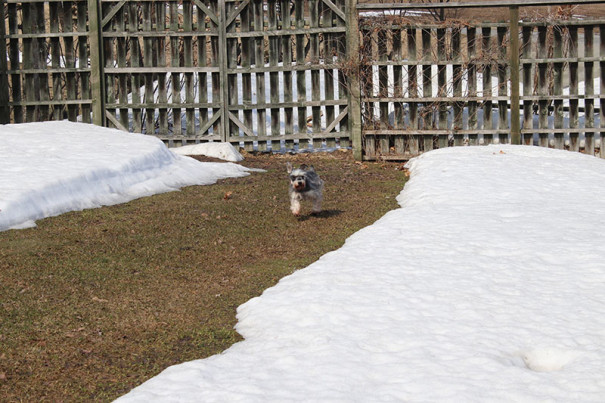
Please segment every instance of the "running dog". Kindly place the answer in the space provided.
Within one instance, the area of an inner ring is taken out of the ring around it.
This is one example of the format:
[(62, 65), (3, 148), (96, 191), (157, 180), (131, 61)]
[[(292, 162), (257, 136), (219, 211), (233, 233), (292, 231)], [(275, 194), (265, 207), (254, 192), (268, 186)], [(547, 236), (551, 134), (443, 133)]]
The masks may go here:
[(312, 214), (317, 214), (321, 212), (321, 205), (323, 197), (323, 181), (315, 171), (313, 167), (303, 164), (298, 168), (293, 168), (292, 164), (288, 161), (287, 168), (290, 182), (289, 186), (290, 206), (292, 213), (296, 216), (300, 215), (302, 201), (309, 200), (313, 202)]

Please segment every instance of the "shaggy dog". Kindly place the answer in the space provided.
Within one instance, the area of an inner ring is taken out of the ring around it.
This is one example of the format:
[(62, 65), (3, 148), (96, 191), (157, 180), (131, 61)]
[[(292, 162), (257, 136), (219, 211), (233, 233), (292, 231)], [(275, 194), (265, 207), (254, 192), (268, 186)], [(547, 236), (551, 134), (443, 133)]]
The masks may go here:
[(289, 175), (289, 193), (292, 213), (297, 216), (300, 215), (301, 207), (301, 202), (305, 200), (311, 200), (313, 203), (312, 214), (318, 214), (321, 210), (321, 205), (323, 197), (323, 181), (315, 171), (313, 166), (302, 165), (298, 168), (293, 168), (291, 163), (287, 162), (287, 171)]

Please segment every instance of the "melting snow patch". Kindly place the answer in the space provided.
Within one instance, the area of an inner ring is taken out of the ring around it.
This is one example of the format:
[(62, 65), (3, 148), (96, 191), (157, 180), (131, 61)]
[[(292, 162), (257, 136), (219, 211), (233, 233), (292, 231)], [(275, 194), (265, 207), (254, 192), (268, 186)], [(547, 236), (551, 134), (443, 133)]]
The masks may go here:
[(202, 155), (233, 162), (238, 162), (244, 159), (242, 155), (236, 150), (234, 146), (229, 143), (220, 143), (213, 142), (209, 143), (205, 143), (189, 145), (175, 148), (171, 148), (171, 151), (181, 155)]
[(554, 348), (536, 348), (538, 349), (533, 349), (522, 351), (519, 354), (522, 358), (526, 367), (531, 370), (538, 372), (548, 372), (559, 371), (572, 362), (581, 354), (577, 351)]

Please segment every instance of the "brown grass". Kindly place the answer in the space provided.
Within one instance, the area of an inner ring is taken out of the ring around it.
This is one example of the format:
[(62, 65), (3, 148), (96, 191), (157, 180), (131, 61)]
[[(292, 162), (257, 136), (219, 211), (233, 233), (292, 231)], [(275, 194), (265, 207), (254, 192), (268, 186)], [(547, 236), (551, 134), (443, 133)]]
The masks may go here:
[[(353, 162), (349, 152), (330, 154), (309, 154), (293, 156), (248, 155), (244, 165), (266, 169), (266, 173), (255, 173), (245, 178), (225, 180), (213, 186), (196, 186), (115, 206), (70, 213), (40, 221), (37, 228), (0, 233), (0, 394), (2, 401), (53, 401), (112, 400), (171, 365), (216, 354), (241, 339), (234, 329), (236, 307), (276, 283), (280, 278), (308, 265), (330, 250), (336, 249), (355, 231), (370, 224), (396, 205), (394, 198), (403, 187), (405, 177), (398, 165), (360, 164)], [(289, 212), (285, 166), (286, 160), (313, 164), (326, 182), (325, 212), (317, 217), (306, 215), (298, 219)]]

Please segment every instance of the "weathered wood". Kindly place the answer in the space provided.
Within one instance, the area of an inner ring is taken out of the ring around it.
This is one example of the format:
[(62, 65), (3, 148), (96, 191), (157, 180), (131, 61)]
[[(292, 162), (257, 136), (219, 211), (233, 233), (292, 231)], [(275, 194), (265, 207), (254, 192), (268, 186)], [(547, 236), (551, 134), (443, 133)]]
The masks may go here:
[[(0, 124), (5, 124), (10, 123), (9, 91), (8, 78), (5, 73), (8, 69), (6, 56), (7, 54), (5, 34), (6, 34), (5, 17), (0, 22), (0, 53), (3, 57), (0, 57)], [(4, 3), (0, 3), (0, 15), (4, 17), (5, 15), (5, 7)]]
[[(183, 35), (183, 54), (184, 66), (187, 68), (192, 68), (195, 64), (194, 60), (193, 41), (193, 37), (189, 35)], [(195, 88), (194, 75), (191, 71), (184, 74), (185, 96), (185, 103), (190, 104), (195, 102)], [(183, 30), (190, 33), (193, 29), (193, 2), (185, 1), (183, 3)], [(191, 136), (195, 135), (195, 108), (191, 107), (187, 107), (185, 111), (185, 120), (186, 118), (185, 128), (187, 135)]]
[(605, 159), (605, 56), (605, 24), (601, 24), (599, 27), (600, 49), (599, 54), (604, 57), (600, 64), (600, 105), (599, 112), (600, 128), (602, 129), (599, 134), (600, 136), (600, 157)]
[[(282, 52), (283, 58), (282, 60), (284, 69), (283, 76), (283, 90), (284, 98), (283, 103), (293, 102), (293, 89), (292, 70), (291, 72), (293, 58), (292, 51), (292, 42), (293, 38), (291, 36), (287, 36), (282, 39)], [(294, 109), (291, 107), (284, 107), (285, 130), (284, 135), (285, 139), (285, 149), (294, 149), (294, 141), (289, 138), (294, 132)], [(280, 7), (282, 22), (282, 30), (291, 30), (292, 28), (290, 0), (281, 0)]]
[[(64, 99), (62, 88), (62, 75), (60, 71), (61, 65), (61, 55), (62, 49), (60, 37), (50, 38), (50, 49), (51, 65), (54, 71), (52, 74), (52, 94), (53, 100), (59, 100)], [(49, 20), (51, 33), (58, 33), (60, 29), (59, 24), (62, 11), (59, 3), (49, 3)], [(52, 116), (52, 120), (61, 120), (63, 117), (63, 113), (64, 105), (58, 105), (53, 108)]]
[[(297, 97), (302, 106), (306, 101), (306, 79), (304, 70), (298, 70), (296, 73)], [(300, 66), (304, 66), (306, 57), (305, 52), (305, 43), (306, 39), (304, 34), (296, 34), (296, 64)], [(297, 1), (294, 6), (295, 8), (295, 25), (298, 30), (302, 30), (305, 26), (304, 14), (305, 16), (304, 3), (301, 1)], [(301, 106), (297, 108), (297, 115), (298, 131), (301, 133), (308, 133), (306, 119), (307, 115), (307, 111), (306, 107)], [(308, 147), (308, 144), (304, 144), (304, 142), (299, 142), (299, 147), (304, 148)]]
[[(547, 76), (548, 68), (548, 63), (538, 63), (537, 67), (538, 75), (538, 96), (544, 96), (548, 95), (548, 80)], [(541, 25), (538, 29), (538, 38), (537, 57), (541, 59), (546, 58), (548, 50), (547, 43), (547, 27)], [(538, 122), (538, 126), (540, 129), (544, 129), (548, 128), (548, 102), (544, 100), (540, 100), (538, 103), (538, 113), (539, 117)], [(548, 136), (544, 133), (539, 133), (539, 141), (538, 145), (542, 147), (548, 147)]]
[[(77, 3), (77, 19), (78, 33), (82, 34), (78, 38), (78, 52), (79, 70), (88, 69), (89, 52), (88, 49), (89, 43), (86, 35), (87, 29), (88, 3), (84, 1), (81, 1)], [(91, 100), (90, 85), (90, 74), (86, 71), (80, 71), (80, 99)], [(83, 103), (80, 109), (82, 117), (82, 122), (87, 123), (92, 123), (90, 103)]]
[[(270, 109), (271, 129), (271, 136), (278, 139), (271, 141), (271, 150), (281, 150), (280, 131), (280, 109), (278, 108), (280, 101), (279, 96), (280, 92), (279, 81), (279, 74), (276, 72), (269, 72), (270, 101), (273, 107)], [(271, 36), (269, 39), (269, 66), (277, 66), (279, 62), (281, 54), (281, 38), (277, 36)], [(268, 0), (267, 4), (268, 18), (268, 30), (277, 30), (278, 26), (277, 15), (277, 4), (276, 0)]]
[[(419, 129), (418, 112), (418, 105), (413, 99), (418, 97), (417, 66), (411, 64), (408, 68), (408, 96), (411, 100), (408, 104), (409, 106), (409, 123), (410, 129), (415, 130)], [(416, 29), (411, 28), (407, 30), (408, 55), (408, 59), (416, 61), (417, 59), (417, 33)], [(418, 154), (420, 151), (419, 135), (414, 135), (409, 138), (409, 152), (412, 154)]]
[[(594, 67), (594, 62), (585, 62), (584, 65), (585, 78), (584, 76), (585, 90), (585, 107), (584, 111), (585, 123), (585, 128), (594, 128), (594, 79), (593, 75)], [(592, 57), (594, 54), (594, 33), (592, 25), (586, 25), (584, 28), (584, 50), (585, 56)], [(594, 143), (594, 134), (591, 132), (585, 132), (584, 153), (590, 155), (594, 155), (595, 144)]]
[[(492, 68), (491, 63), (493, 48), (492, 50), (491, 37), (491, 28), (487, 27), (483, 27), (482, 30), (482, 72), (483, 96), (488, 97), (492, 96)], [(492, 124), (492, 101), (488, 100), (484, 102), (483, 109), (483, 121), (480, 129), (493, 129)], [(492, 143), (493, 139), (493, 135), (489, 133), (483, 134), (483, 143), (487, 145)]]
[[(324, 63), (333, 63), (336, 53), (334, 37), (334, 33), (324, 33), (323, 49)], [(323, 70), (324, 92), (322, 96), (325, 100), (330, 100), (334, 99), (334, 76), (332, 68)], [(323, 27), (333, 27), (334, 23), (335, 13), (334, 9), (324, 3), (320, 3), (323, 8), (322, 14), (323, 16)], [(328, 126), (335, 120), (335, 108), (331, 106), (325, 106), (325, 119)], [(326, 146), (329, 148), (333, 148), (336, 146), (336, 142), (334, 138), (326, 138)], [(337, 6), (333, 4), (336, 10), (339, 10)]]
[(509, 31), (510, 39), (510, 54), (509, 58), (510, 68), (511, 96), (511, 144), (521, 144), (520, 110), (519, 77), (520, 68), (519, 61), (519, 12), (518, 5), (510, 8), (510, 27)]
[[(470, 26), (467, 30), (467, 51), (469, 59), (467, 70), (468, 72), (468, 97), (471, 99), (477, 96), (477, 75), (476, 48), (477, 50), (476, 42), (477, 38), (476, 33), (476, 28)], [(469, 99), (468, 106), (468, 129), (472, 131), (477, 130), (477, 102)], [(468, 135), (469, 145), (478, 145), (478, 134), (473, 133)]]
[[(463, 72), (461, 62), (461, 33), (460, 26), (454, 26), (452, 29), (452, 59), (454, 63), (452, 68), (453, 72), (453, 93), (454, 97), (462, 97), (462, 86)], [(458, 131), (463, 129), (463, 111), (465, 102), (455, 101), (453, 104), (453, 116), (454, 146), (463, 146), (464, 136)]]
[[(170, 63), (172, 73), (170, 76), (171, 81), (170, 85), (172, 102), (177, 104), (181, 102), (181, 72), (174, 68), (181, 67), (181, 52), (180, 47), (181, 41), (179, 37), (170, 37)], [(171, 110), (172, 116), (172, 123), (173, 127), (172, 132), (173, 137), (182, 135), (182, 109), (178, 107)], [(171, 2), (169, 6), (170, 28), (173, 31), (179, 31), (179, 11), (180, 5), (175, 2)], [(162, 116), (162, 114), (167, 114), (167, 109), (164, 108), (160, 110), (160, 133), (165, 136), (168, 132), (168, 122)], [(166, 87), (160, 90), (160, 103), (166, 103)], [(166, 74), (159, 73), (159, 77), (165, 77)]]
[[(118, 68), (123, 68), (127, 66), (127, 48), (126, 44), (127, 40), (126, 38), (116, 38), (116, 45)], [(128, 75), (120, 75), (117, 77), (118, 93), (118, 98), (120, 103), (127, 104), (129, 92), (128, 83)], [(116, 15), (116, 28), (122, 30), (126, 30), (126, 21), (127, 15), (123, 6)], [(130, 119), (129, 116), (129, 111), (126, 107), (119, 109), (119, 121), (122, 126), (128, 128)]]
[[(156, 65), (154, 58), (154, 40), (150, 37), (144, 37), (143, 42), (143, 65), (146, 67), (155, 67)], [(155, 75), (151, 73), (147, 73), (144, 75), (145, 83), (145, 102), (151, 105), (155, 105), (154, 84)], [(152, 30), (152, 4), (148, 3), (142, 3), (142, 26), (143, 30), (147, 32)], [(155, 134), (155, 108), (150, 107), (145, 110), (145, 134)]]
[[(431, 34), (431, 30), (427, 29), (421, 29), (422, 47), (422, 83), (423, 97), (430, 98), (433, 96), (432, 91), (432, 64), (431, 59), (432, 53)], [(425, 103), (422, 107), (421, 115), (423, 124), (423, 130), (428, 130), (433, 129), (433, 112), (431, 103)], [(423, 151), (427, 152), (433, 149), (433, 136), (431, 135), (425, 134), (422, 141)]]
[[(13, 118), (15, 123), (19, 123), (23, 122), (23, 110), (20, 104), (22, 100), (22, 88), (21, 75), (16, 72), (14, 73), (10, 73), (11, 94), (12, 100), (15, 105), (13, 107)], [(11, 38), (9, 41), (9, 60), (12, 71), (19, 71), (22, 67), (19, 60), (20, 56), (19, 40), (15, 38)], [(14, 4), (7, 4), (8, 14), (9, 34), (16, 34), (19, 28), (18, 23), (18, 19), (17, 6)]]
[[(129, 63), (132, 68), (136, 70), (140, 69), (141, 63), (141, 51), (139, 39), (138, 37), (130, 37), (130, 58)], [(136, 73), (131, 75), (131, 101), (133, 104), (137, 104), (141, 103), (141, 88), (142, 84), (141, 75)], [(130, 3), (128, 10), (129, 23), (128, 24), (128, 31), (138, 31), (138, 14), (139, 8), (136, 3)], [(142, 110), (133, 106), (132, 109), (132, 130), (136, 133), (143, 133), (143, 124), (142, 119), (143, 117)]]
[[(447, 55), (446, 50), (446, 28), (440, 28), (436, 30), (437, 48), (437, 56), (438, 60), (448, 60), (453, 55)], [(447, 98), (447, 65), (438, 65), (438, 76), (437, 78), (438, 84), (437, 94), (439, 98)], [(447, 117), (448, 102), (437, 101), (438, 117), (438, 129), (446, 131), (448, 127)], [(439, 136), (438, 143), (438, 148), (446, 148), (448, 145), (448, 137), (445, 133)], [(453, 47), (453, 35), (451, 42)]]
[[(563, 129), (564, 122), (563, 101), (562, 99), (556, 99), (562, 94), (563, 88), (563, 63), (557, 62), (553, 64), (553, 94), (555, 98), (553, 102), (554, 108), (553, 112), (554, 118), (554, 127), (557, 129)], [(553, 55), (556, 59), (562, 57), (563, 51), (562, 28), (556, 26), (553, 31)], [(564, 132), (560, 130), (554, 132), (554, 148), (559, 149), (564, 149)]]
[[(508, 79), (507, 74), (507, 53), (508, 45), (506, 39), (507, 27), (498, 27), (497, 32), (498, 62), (497, 66), (498, 82), (498, 95), (501, 97), (508, 97), (507, 88)], [(498, 136), (498, 143), (503, 144), (508, 143), (509, 133), (502, 131), (503, 130), (509, 129), (508, 118), (508, 103), (505, 99), (498, 101), (498, 110), (499, 114), (498, 121), (498, 127), (501, 131)]]
[[(579, 124), (578, 109), (578, 99), (570, 99), (569, 124), (570, 131), (569, 134), (569, 149), (573, 151), (579, 151), (579, 133), (573, 129), (578, 128)], [(569, 64), (569, 85), (571, 94), (577, 94), (579, 89), (578, 84), (578, 62), (573, 62)], [(577, 48), (578, 34), (578, 28), (572, 25), (569, 29), (569, 33), (570, 39), (568, 52), (571, 57), (577, 56), (578, 52)]]
[[(199, 70), (197, 75), (198, 83), (198, 103), (208, 103), (208, 73), (202, 70), (208, 66), (208, 36), (199, 36), (197, 39), (197, 57)], [(211, 125), (207, 125), (209, 113), (209, 109), (199, 106), (198, 113), (199, 128), (196, 132), (196, 137), (206, 135)], [(207, 31), (209, 22), (206, 22), (206, 12), (197, 6), (197, 17), (198, 29), (201, 33), (205, 33)], [(207, 9), (210, 14), (211, 10)]]
[[(253, 4), (253, 8), (254, 31), (255, 31), (264, 35), (264, 18), (263, 1), (255, 0)], [(262, 69), (265, 65), (265, 39), (263, 35), (255, 38), (255, 66)], [(266, 103), (266, 97), (265, 74), (261, 69), (261, 72), (256, 74), (256, 90), (257, 102)], [(267, 118), (267, 113), (265, 108), (259, 108), (257, 111), (257, 136), (266, 136)], [(258, 150), (263, 151), (267, 150), (267, 143), (264, 141), (258, 141)]]
[(88, 0), (89, 26), (90, 58), (91, 71), (90, 75), (93, 123), (100, 126), (104, 126), (105, 122), (105, 110), (104, 77), (103, 69), (104, 67), (103, 60), (101, 56), (102, 48), (102, 39), (100, 22), (101, 20), (101, 10), (96, 0)]

